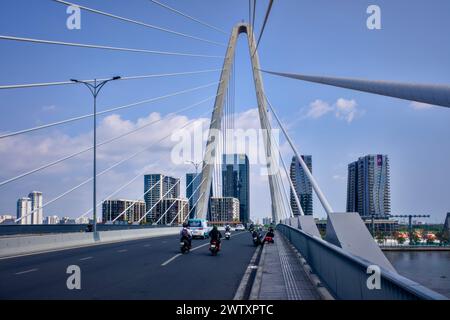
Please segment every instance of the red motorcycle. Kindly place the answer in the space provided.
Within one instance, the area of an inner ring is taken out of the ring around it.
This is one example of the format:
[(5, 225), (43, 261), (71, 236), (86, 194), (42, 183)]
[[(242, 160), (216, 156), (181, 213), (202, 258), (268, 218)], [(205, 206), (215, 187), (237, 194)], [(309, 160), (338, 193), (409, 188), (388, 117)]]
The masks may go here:
[(214, 256), (218, 255), (217, 254), (220, 250), (220, 243), (216, 240), (212, 240), (210, 244), (210, 248), (209, 248), (211, 252), (212, 255)]
[(265, 243), (274, 243), (274, 234), (270, 232), (269, 232), (265, 235), (264, 242)]

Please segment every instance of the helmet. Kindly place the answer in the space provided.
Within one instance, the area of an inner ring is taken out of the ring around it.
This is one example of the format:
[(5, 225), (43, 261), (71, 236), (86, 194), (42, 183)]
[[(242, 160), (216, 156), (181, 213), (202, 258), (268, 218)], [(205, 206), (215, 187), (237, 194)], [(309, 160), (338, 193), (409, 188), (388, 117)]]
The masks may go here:
[(213, 227), (213, 230), (217, 230), (217, 226), (215, 224)]
[(188, 227), (188, 223), (184, 222), (186, 223), (183, 223), (183, 228), (187, 228)]

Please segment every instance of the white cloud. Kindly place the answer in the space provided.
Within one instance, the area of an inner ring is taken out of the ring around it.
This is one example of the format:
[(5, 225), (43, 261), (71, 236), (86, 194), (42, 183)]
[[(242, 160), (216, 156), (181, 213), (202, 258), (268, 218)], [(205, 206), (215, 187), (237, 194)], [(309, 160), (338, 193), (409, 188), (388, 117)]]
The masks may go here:
[(348, 178), (342, 175), (336, 174), (335, 175), (334, 174), (332, 178), (335, 180), (342, 181), (343, 181), (347, 179)]
[(336, 116), (338, 119), (342, 119), (350, 123), (354, 120), (358, 113), (356, 101), (354, 99), (350, 100), (347, 100), (343, 98), (339, 98), (336, 102), (335, 104), (336, 112)]
[(343, 98), (339, 98), (335, 103), (331, 104), (325, 101), (318, 99), (312, 102), (307, 108), (307, 112), (304, 118), (317, 119), (323, 117), (329, 113), (334, 112), (337, 119), (344, 120), (350, 123), (354, 120), (359, 116), (363, 114), (363, 111), (359, 110), (357, 102), (353, 99), (349, 100)]
[(333, 107), (331, 107), (328, 103), (323, 101), (319, 99), (318, 99), (309, 104), (309, 109), (306, 116), (308, 118), (316, 119), (321, 117), (332, 111), (333, 111)]
[(433, 106), (429, 104), (413, 101), (410, 103), (410, 107), (414, 109), (415, 110), (426, 110), (432, 108)]

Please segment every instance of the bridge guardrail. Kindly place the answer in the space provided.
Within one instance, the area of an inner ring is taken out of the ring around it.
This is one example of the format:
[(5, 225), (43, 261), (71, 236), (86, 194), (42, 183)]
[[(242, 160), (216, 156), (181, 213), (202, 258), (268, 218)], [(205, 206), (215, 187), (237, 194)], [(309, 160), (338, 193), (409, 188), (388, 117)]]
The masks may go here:
[(179, 228), (176, 227), (172, 228), (167, 227), (165, 228), (154, 228), (108, 231), (103, 231), (95, 233), (86, 233), (82, 232), (74, 233), (65, 233), (41, 235), (2, 238), (0, 238), (0, 258), (5, 257), (9, 257), (24, 254), (31, 254), (51, 250), (60, 250), (92, 245), (132, 240), (178, 234)]
[(380, 277), (380, 289), (374, 289), (370, 290), (367, 285), (367, 281), (372, 273), (367, 273), (367, 268), (373, 264), (361, 258), (350, 254), (342, 249), (319, 238), (308, 234), (301, 230), (284, 224), (279, 224), (277, 228), (303, 256), (316, 274), (336, 298), (346, 300), (448, 300), (448, 298), (396, 273), (380, 268), (381, 272)]

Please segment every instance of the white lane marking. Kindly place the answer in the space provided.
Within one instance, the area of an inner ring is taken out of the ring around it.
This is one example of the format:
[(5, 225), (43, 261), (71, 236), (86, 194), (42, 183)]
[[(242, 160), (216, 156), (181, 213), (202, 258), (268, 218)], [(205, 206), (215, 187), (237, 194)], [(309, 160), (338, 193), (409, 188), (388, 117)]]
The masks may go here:
[(79, 259), (79, 261), (83, 261), (88, 260), (94, 258), (91, 256), (87, 257), (86, 257)]
[(19, 275), (28, 273), (33, 272), (39, 270), (35, 268), (36, 269), (32, 269), (28, 270), (15, 273), (15, 275)]
[[(165, 266), (176, 259), (177, 258), (183, 254), (179, 253), (168, 260), (161, 264), (161, 266)], [(209, 242), (208, 242), (204, 244), (196, 247), (190, 250), (191, 252), (197, 250), (210, 244)], [(241, 232), (236, 234), (233, 236), (237, 236), (242, 234), (246, 234), (246, 232)]]
[(161, 266), (165, 266), (170, 263), (170, 262), (174, 260), (178, 257), (182, 255), (180, 254), (182, 253), (178, 254), (174, 256), (168, 260), (161, 264)]
[(125, 249), (121, 249), (121, 250), (116, 251), (119, 253), (127, 252), (129, 250)]

